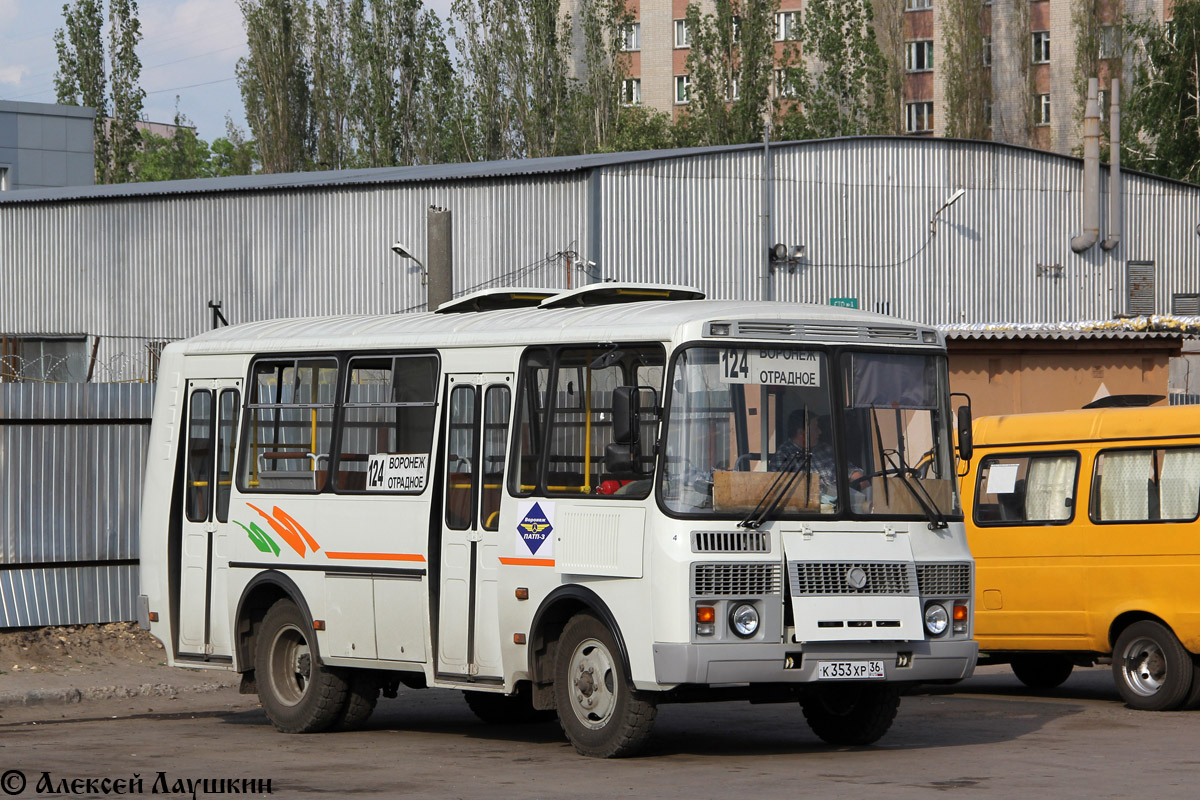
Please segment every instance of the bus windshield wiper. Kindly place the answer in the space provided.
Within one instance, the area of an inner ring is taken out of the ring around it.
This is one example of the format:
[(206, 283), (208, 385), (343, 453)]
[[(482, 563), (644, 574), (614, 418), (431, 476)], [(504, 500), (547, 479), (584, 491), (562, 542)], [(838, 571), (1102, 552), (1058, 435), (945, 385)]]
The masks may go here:
[(802, 469), (806, 475), (805, 494), (806, 502), (811, 493), (812, 474), (808, 468), (811, 461), (811, 452), (806, 446), (805, 450), (791, 454), (776, 477), (755, 507), (737, 526), (751, 530), (758, 529), (762, 524), (775, 510), (783, 499), (787, 497)]
[(909, 468), (901, 462), (898, 466), (895, 457), (897, 451), (884, 449), (878, 418), (878, 409), (872, 406), (872, 415), (878, 448), (881, 456), (891, 465), (892, 469), (885, 469), (879, 473), (884, 479), (882, 483), (886, 503), (890, 505), (887, 476), (894, 473), (921, 507), (929, 520), (931, 529), (944, 529), (948, 527), (945, 516), (924, 486), (918, 481), (915, 488), (907, 473)]

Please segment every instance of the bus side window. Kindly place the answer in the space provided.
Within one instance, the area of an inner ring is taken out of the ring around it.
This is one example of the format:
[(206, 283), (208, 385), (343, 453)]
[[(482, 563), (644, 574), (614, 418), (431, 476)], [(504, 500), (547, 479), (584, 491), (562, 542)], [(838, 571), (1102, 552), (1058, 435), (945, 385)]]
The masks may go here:
[(218, 521), (227, 523), (235, 459), (235, 442), (239, 409), (239, 394), (237, 390), (229, 389), (221, 392), (218, 404), (216, 463), (216, 516)]
[(481, 465), (482, 469), (482, 486), (480, 512), (482, 527), (486, 530), (493, 531), (498, 529), (498, 524), (504, 464), (508, 439), (508, 423), (510, 408), (510, 389), (506, 386), (498, 385), (487, 388), (484, 404), (484, 420)]
[(527, 496), (535, 492), (540, 486), (539, 473), (540, 461), (545, 439), (545, 417), (549, 380), (550, 355), (545, 349), (537, 348), (526, 351), (521, 364), (513, 439), (512, 466), (509, 473), (509, 492), (515, 496)]
[(247, 415), (242, 452), (239, 489), (250, 492), (261, 491), (301, 493), (320, 492), (325, 486), (328, 473), (338, 363), (332, 359), (255, 361), (247, 394)]
[(1200, 448), (1179, 447), (1151, 449), (1117, 449), (1101, 451), (1097, 456), (1093, 484), (1092, 516), (1096, 522), (1134, 522), (1191, 521), (1196, 519), (1200, 510)]
[(476, 397), (477, 389), (473, 384), (454, 387), (450, 395), (446, 458), (446, 525), (453, 530), (471, 529), (474, 521), (472, 507), (478, 470), (476, 429), (477, 425)]

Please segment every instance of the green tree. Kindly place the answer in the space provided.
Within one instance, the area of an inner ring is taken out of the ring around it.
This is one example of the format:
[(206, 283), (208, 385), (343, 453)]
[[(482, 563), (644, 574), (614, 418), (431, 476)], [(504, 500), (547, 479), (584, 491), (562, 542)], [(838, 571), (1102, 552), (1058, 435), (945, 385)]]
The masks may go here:
[(626, 152), (669, 148), (677, 145), (675, 130), (670, 115), (644, 106), (639, 105), (622, 108), (608, 137), (599, 147), (599, 152)]
[(698, 145), (720, 145), (746, 143), (761, 140), (763, 127), (772, 109), (771, 89), (776, 57), (775, 22), (778, 0), (716, 0), (713, 14), (703, 14), (694, 2), (687, 7), (686, 17), (691, 46), (687, 58), (687, 69), (691, 79), (686, 117), (681, 121), (683, 138)]
[(136, 0), (110, 0), (109, 11), (110, 35), (110, 76), (112, 107), (112, 117), (109, 129), (112, 162), (109, 182), (118, 183), (133, 179), (133, 163), (142, 144), (138, 123), (143, 115), (144, 90), (140, 86), (141, 64), (135, 49), (142, 39)]
[(243, 16), (249, 52), (237, 65), (237, 76), (248, 123), (258, 145), (263, 172), (272, 173), (305, 170), (311, 163), (310, 86), (310, 67), (306, 52), (309, 39), (309, 18), (307, 0), (238, 0)]
[(198, 138), (190, 121), (177, 110), (174, 117), (175, 129), (171, 137), (160, 136), (147, 130), (140, 130), (140, 146), (135, 150), (131, 164), (131, 178), (142, 182), (189, 179), (212, 176), (208, 144)]
[(778, 127), (784, 138), (817, 138), (885, 133), (892, 129), (888, 98), (887, 65), (875, 40), (872, 9), (869, 0), (809, 0), (801, 27), (801, 40), (805, 58), (813, 64), (811, 70), (802, 62), (786, 67), (785, 89), (798, 103), (780, 119)]
[(226, 116), (226, 137), (219, 137), (213, 141), (210, 147), (210, 171), (215, 178), (235, 175), (248, 175), (254, 172), (259, 161), (255, 142), (246, 139), (244, 132), (234, 124), (231, 118)]
[(622, 85), (628, 74), (629, 58), (622, 50), (628, 26), (634, 22), (634, 17), (627, 8), (625, 0), (582, 0), (577, 7), (575, 46), (583, 57), (577, 62), (580, 70), (573, 92), (581, 135), (580, 150), (589, 152), (606, 149), (616, 134), (620, 119), (631, 106), (626, 105), (622, 96)]
[(342, 169), (352, 164), (354, 145), (351, 130), (351, 110), (354, 100), (354, 85), (350, 55), (351, 50), (346, 0), (328, 0), (314, 3), (312, 10), (312, 34), (311, 59), (312, 77), (311, 108), (314, 160), (319, 169)]
[(985, 0), (941, 0), (940, 10), (943, 39), (942, 71), (945, 83), (945, 119), (947, 136), (974, 139), (988, 139), (990, 134), (987, 110), (991, 95), (990, 71), (984, 59), (984, 35), (983, 24)]
[(1150, 19), (1129, 19), (1125, 25), (1126, 41), (1130, 48), (1125, 62), (1132, 62), (1133, 81), (1129, 97), (1123, 101), (1122, 158), (1128, 166), (1168, 177), (1200, 183), (1200, 0), (1179, 0), (1175, 3), (1173, 20), (1163, 23)]
[(905, 33), (906, 0), (873, 0), (874, 28), (877, 42), (887, 68), (886, 82), (890, 106), (891, 132), (902, 135), (905, 131), (905, 102), (904, 89), (906, 69), (905, 57), (906, 39)]
[(95, 160), (95, 179), (98, 184), (107, 183), (110, 169), (109, 142), (106, 121), (109, 110), (104, 50), (101, 32), (103, 18), (100, 0), (75, 0), (73, 5), (63, 4), (64, 27), (56, 30), (54, 38), (58, 61), (58, 70), (55, 77), (55, 86), (58, 104), (89, 106), (96, 110), (94, 126)]

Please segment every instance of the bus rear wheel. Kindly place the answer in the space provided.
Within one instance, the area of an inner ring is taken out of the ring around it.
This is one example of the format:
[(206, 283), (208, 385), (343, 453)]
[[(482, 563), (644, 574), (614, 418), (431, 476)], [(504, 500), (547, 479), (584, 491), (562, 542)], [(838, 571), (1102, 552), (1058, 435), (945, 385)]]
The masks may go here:
[(603, 758), (622, 757), (634, 754), (643, 747), (650, 735), (657, 712), (656, 704), (650, 697), (633, 689), (626, 675), (626, 668), (613, 635), (599, 619), (586, 613), (574, 617), (568, 622), (559, 641), (554, 674), (554, 690), (558, 716), (564, 733), (581, 755)]
[(1149, 620), (1144, 620), (1128, 626), (1117, 639), (1113, 653), (1112, 667), (1118, 690), (1127, 705), (1135, 709), (1157, 711), (1173, 710), (1181, 706), (1188, 696), (1196, 669), (1190, 655), (1171, 631), (1162, 624)]
[(265, 616), (257, 639), (255, 668), (259, 698), (267, 717), (278, 730), (287, 733), (310, 733), (326, 730), (336, 723), (346, 706), (347, 682), (340, 673), (319, 663), (312, 638), (313, 634), (303, 615), (292, 601), (280, 600), (271, 607)]
[(1056, 654), (1033, 654), (1029, 655), (1013, 656), (1010, 665), (1015, 676), (1027, 687), (1038, 690), (1049, 690), (1060, 686), (1072, 673), (1074, 665), (1068, 657)]
[(346, 680), (347, 684), (346, 701), (332, 728), (338, 731), (350, 731), (360, 729), (367, 721), (375, 709), (380, 692), (379, 680), (372, 672), (356, 669), (350, 670)]
[(815, 734), (829, 744), (841, 746), (862, 746), (872, 744), (884, 736), (892, 725), (900, 704), (900, 688), (892, 685), (847, 683), (838, 685), (816, 687), (801, 699), (801, 707), (806, 720)]

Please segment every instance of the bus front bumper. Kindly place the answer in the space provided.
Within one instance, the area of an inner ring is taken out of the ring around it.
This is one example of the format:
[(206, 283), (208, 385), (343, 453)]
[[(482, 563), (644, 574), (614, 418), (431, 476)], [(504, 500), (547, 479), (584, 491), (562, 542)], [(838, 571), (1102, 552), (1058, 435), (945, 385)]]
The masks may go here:
[[(821, 662), (855, 662), (882, 661), (887, 681), (922, 682), (959, 680), (971, 676), (976, 664), (979, 646), (973, 640), (874, 643), (870, 642), (842, 642), (787, 644), (716, 643), (712, 644), (658, 643), (653, 645), (656, 680), (659, 685), (695, 684), (718, 685), (765, 683), (804, 683), (820, 681), (818, 671)], [(901, 653), (909, 653), (908, 666), (896, 666)]]

